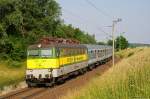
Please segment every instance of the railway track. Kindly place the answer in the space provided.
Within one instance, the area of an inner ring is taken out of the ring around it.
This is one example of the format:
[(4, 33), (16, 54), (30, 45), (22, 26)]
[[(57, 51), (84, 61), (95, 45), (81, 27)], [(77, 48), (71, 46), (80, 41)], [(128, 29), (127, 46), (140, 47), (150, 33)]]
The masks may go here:
[(33, 97), (37, 95), (38, 94), (40, 94), (47, 91), (48, 89), (49, 88), (45, 88), (40, 90), (39, 90), (31, 94), (23, 96), (22, 99), (28, 99)]
[(0, 96), (0, 99), (28, 99), (37, 95), (38, 94), (39, 94), (48, 90), (48, 88), (26, 88), (19, 90), (3, 96)]

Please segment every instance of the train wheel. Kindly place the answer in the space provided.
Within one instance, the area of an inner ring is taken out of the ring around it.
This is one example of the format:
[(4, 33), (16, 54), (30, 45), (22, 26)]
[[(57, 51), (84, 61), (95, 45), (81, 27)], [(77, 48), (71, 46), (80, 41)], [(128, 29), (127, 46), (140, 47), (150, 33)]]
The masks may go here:
[(31, 84), (27, 84), (28, 88), (31, 88), (32, 87)]
[(55, 79), (55, 84), (59, 84), (57, 85), (65, 83), (65, 81), (66, 81), (64, 77), (63, 76)]
[(27, 84), (29, 89), (30, 88), (31, 88), (36, 86), (36, 84), (30, 83)]
[(46, 83), (45, 86), (47, 87), (51, 87), (55, 84), (51, 83)]
[(94, 67), (90, 66), (87, 68), (91, 71), (93, 68)]
[(85, 73), (84, 72), (83, 69), (80, 69), (79, 72), (81, 75)]
[(84, 73), (86, 73), (87, 72), (87, 68), (83, 68)]

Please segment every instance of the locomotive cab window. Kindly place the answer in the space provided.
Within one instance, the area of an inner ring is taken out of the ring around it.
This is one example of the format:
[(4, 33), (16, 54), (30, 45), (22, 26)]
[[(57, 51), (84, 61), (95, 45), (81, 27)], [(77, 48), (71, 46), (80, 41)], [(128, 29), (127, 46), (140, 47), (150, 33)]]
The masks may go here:
[(31, 57), (53, 57), (52, 49), (51, 48), (49, 49), (38, 49), (32, 50), (28, 50), (28, 56)]
[(42, 49), (41, 52), (41, 57), (52, 57), (53, 56), (52, 51), (52, 49)]
[(28, 50), (28, 56), (39, 56), (39, 50)]

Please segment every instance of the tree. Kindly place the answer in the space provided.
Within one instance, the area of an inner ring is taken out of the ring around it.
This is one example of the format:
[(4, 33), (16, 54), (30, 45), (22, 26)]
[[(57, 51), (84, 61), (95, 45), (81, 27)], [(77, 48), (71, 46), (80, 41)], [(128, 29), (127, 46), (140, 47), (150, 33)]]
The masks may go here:
[(105, 42), (97, 42), (98, 45), (106, 45)]
[(128, 46), (129, 45), (127, 39), (126, 38), (122, 36), (118, 36), (116, 39), (115, 46), (116, 44), (115, 48), (118, 50), (126, 49)]
[(75, 39), (79, 41), (81, 42), (79, 43), (90, 44), (88, 43), (92, 44), (96, 44), (96, 42), (95, 38), (92, 37), (94, 36), (87, 34), (89, 33), (86, 33), (78, 28), (73, 27), (70, 23), (69, 25), (62, 24), (57, 30), (55, 37), (56, 36), (57, 37), (70, 38)]
[(113, 41), (112, 40), (108, 40), (107, 42), (107, 46), (108, 45), (112, 46), (113, 45)]
[(31, 31), (36, 33), (36, 35), (42, 35), (40, 34), (50, 35), (54, 35), (54, 34), (56, 31), (57, 26), (60, 24), (60, 15), (61, 13), (60, 8), (56, 1), (54, 0), (4, 0), (0, 1), (0, 10), (1, 12), (0, 17), (0, 21), (2, 24), (6, 33), (9, 35), (21, 36), (24, 37), (29, 35), (27, 34), (31, 32)]

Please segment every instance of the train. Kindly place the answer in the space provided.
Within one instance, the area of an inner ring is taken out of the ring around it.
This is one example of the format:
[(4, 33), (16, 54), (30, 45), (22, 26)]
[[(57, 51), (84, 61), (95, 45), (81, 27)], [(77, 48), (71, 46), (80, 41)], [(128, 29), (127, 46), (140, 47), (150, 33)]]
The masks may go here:
[(83, 74), (84, 73), (88, 70), (91, 70), (97, 66), (97, 65), (107, 61), (111, 59), (112, 57), (112, 48), (111, 46), (103, 45), (84, 44), (80, 44), (78, 41), (70, 39), (54, 38), (44, 38), (39, 41), (39, 42), (29, 46), (27, 50), (27, 60), (26, 77), (25, 77), (28, 87), (31, 87), (43, 84), (41, 85), (51, 86), (56, 83), (59, 82), (64, 82), (66, 78), (70, 77), (71, 75), (75, 75), (79, 73)]

